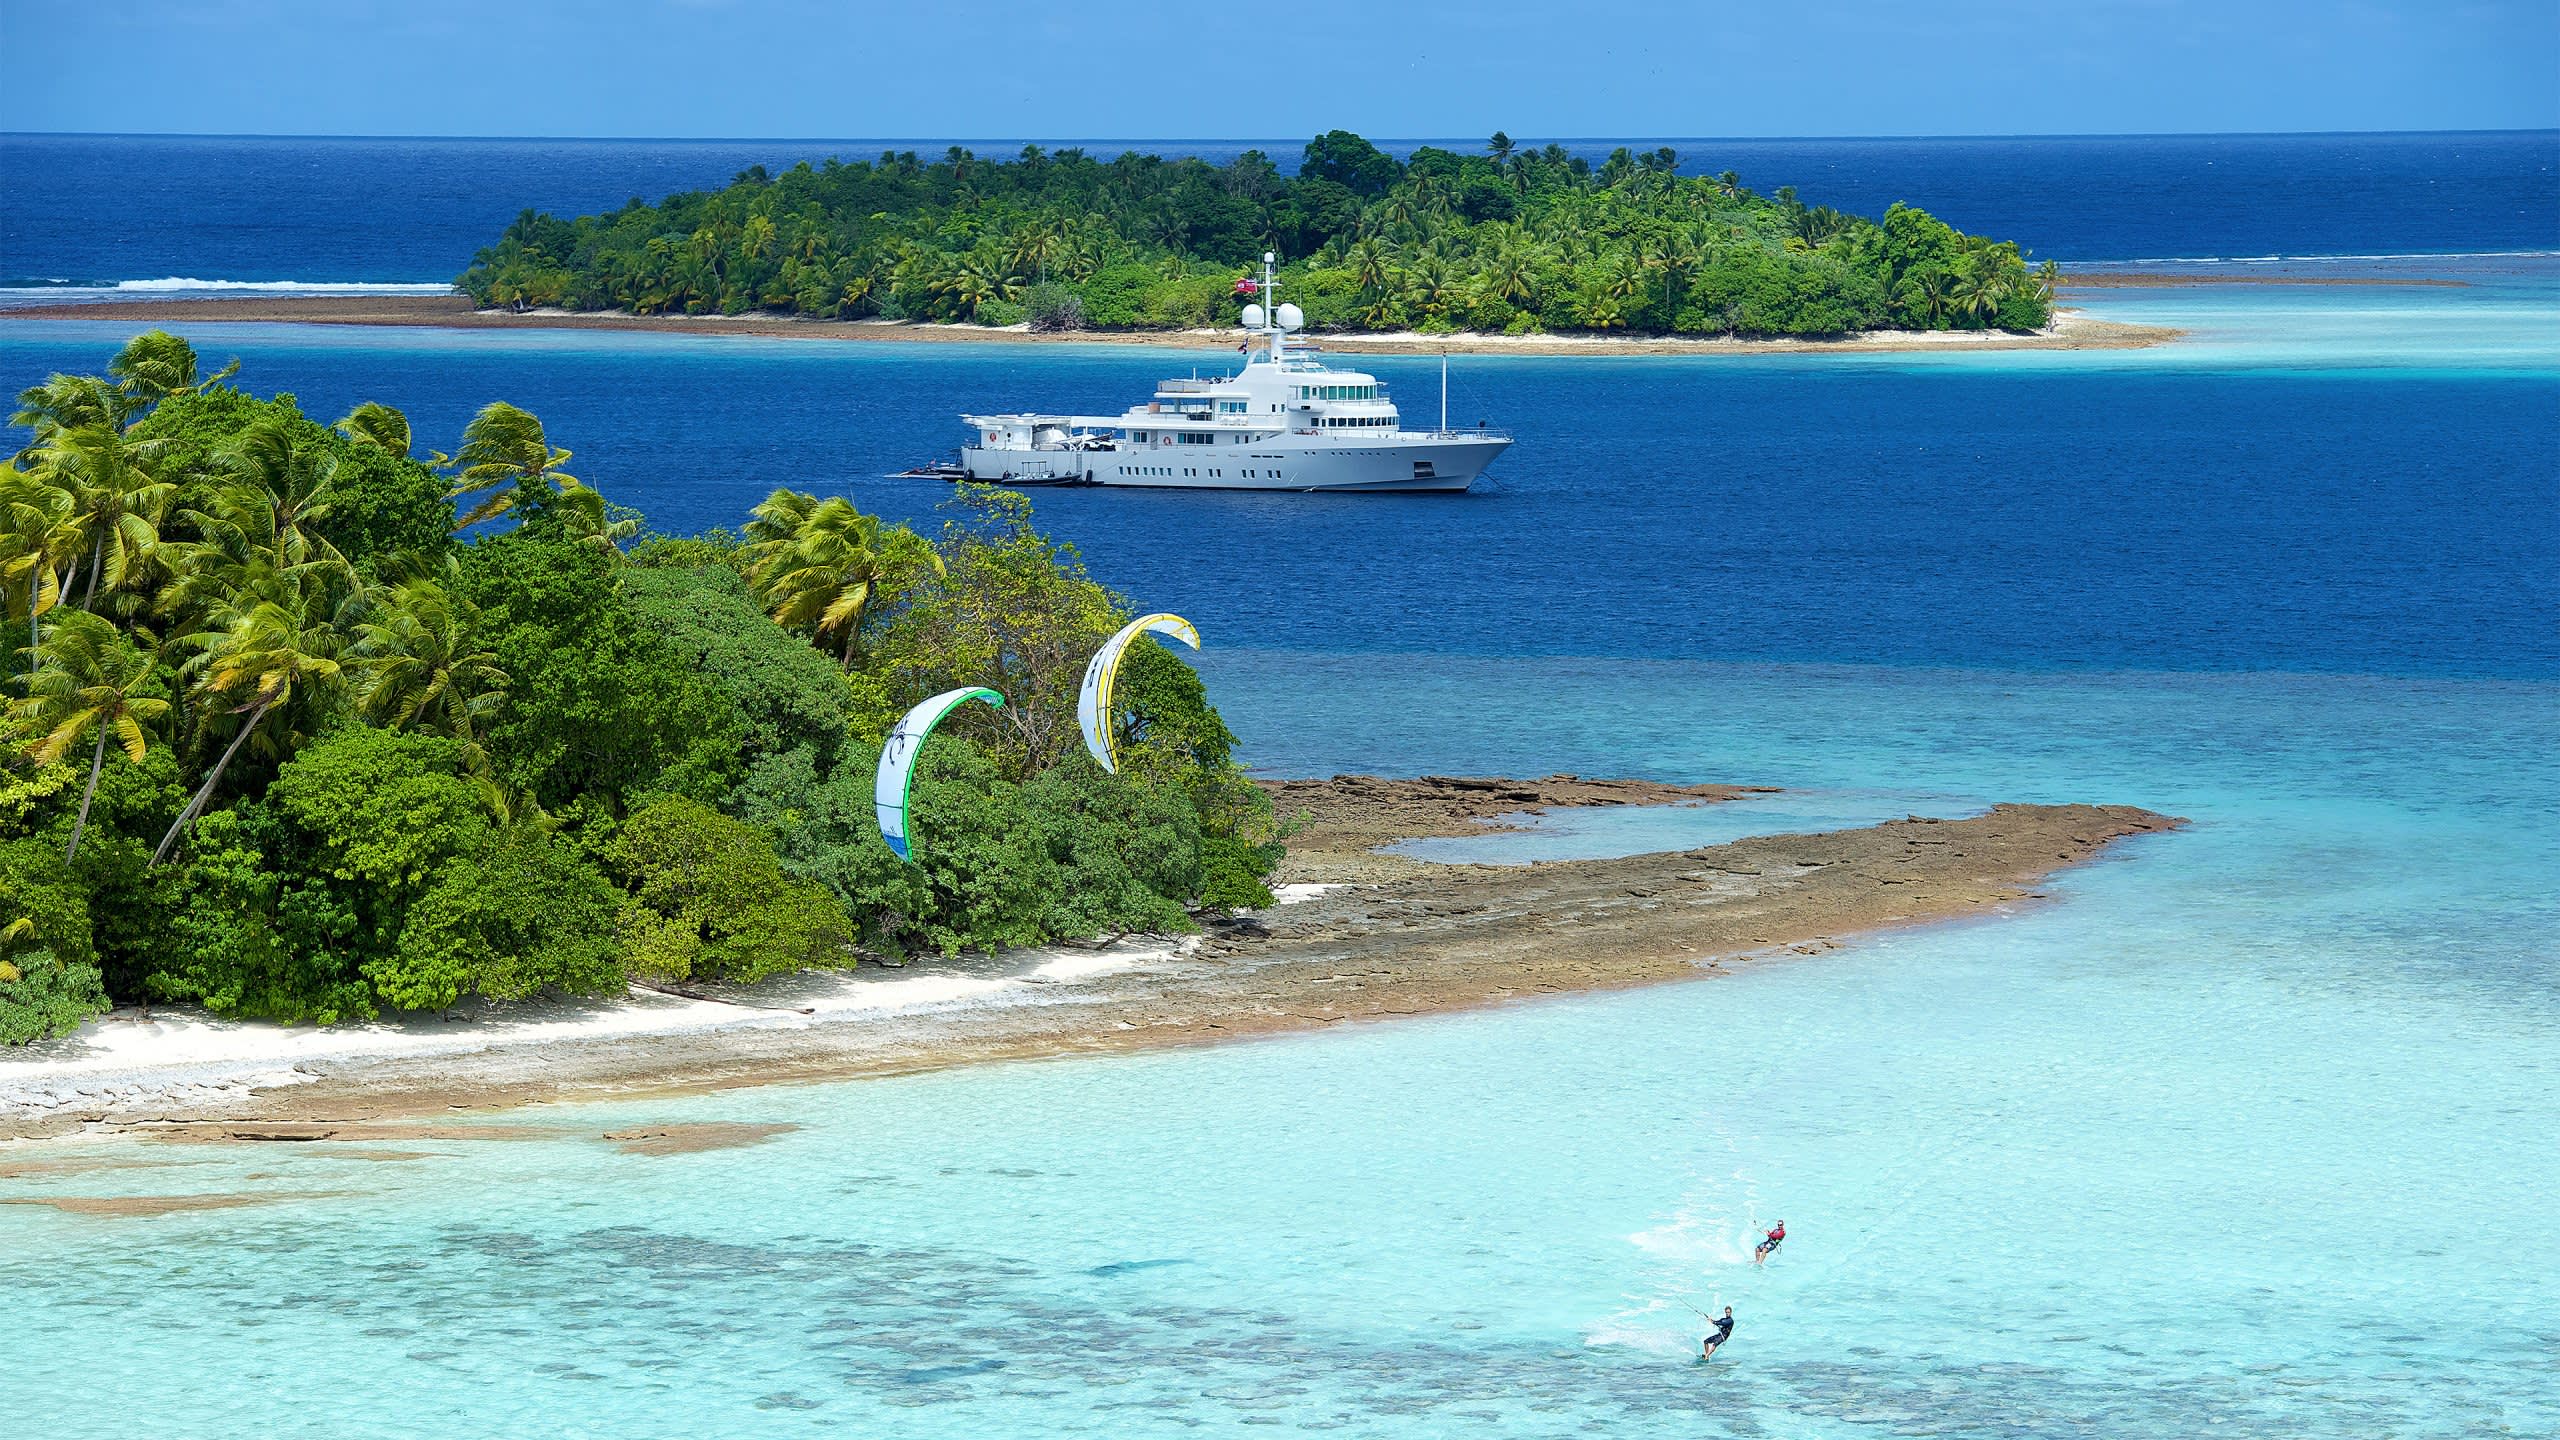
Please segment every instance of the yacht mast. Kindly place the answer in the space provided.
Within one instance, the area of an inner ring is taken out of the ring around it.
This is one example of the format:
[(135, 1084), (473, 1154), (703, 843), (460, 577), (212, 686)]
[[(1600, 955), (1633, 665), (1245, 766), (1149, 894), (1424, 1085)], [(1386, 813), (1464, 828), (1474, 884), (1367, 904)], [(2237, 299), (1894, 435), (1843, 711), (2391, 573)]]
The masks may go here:
[(1266, 251), (1263, 257), (1263, 274), (1261, 292), (1270, 362), (1277, 366), (1284, 359), (1285, 331), (1280, 323), (1274, 273), (1275, 252)]

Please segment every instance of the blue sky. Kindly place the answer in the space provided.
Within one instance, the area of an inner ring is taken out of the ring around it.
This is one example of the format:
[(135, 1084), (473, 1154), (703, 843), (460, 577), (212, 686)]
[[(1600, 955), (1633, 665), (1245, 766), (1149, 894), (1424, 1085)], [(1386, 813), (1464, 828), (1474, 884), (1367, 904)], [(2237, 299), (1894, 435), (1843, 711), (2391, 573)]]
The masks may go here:
[[(1304, 136), (1336, 125), (1383, 137), (1474, 137), (1500, 127), (1522, 137), (1977, 134), (2560, 127), (2560, 0), (1746, 0), (1569, 0), (1211, 6), (1174, 0), (909, 0), (901, 5), (810, 0), (288, 0), (0, 0), (0, 130), (214, 133), (744, 137), (936, 136), (1148, 139)], [(1258, 44), (1256, 19), (1283, 17)]]

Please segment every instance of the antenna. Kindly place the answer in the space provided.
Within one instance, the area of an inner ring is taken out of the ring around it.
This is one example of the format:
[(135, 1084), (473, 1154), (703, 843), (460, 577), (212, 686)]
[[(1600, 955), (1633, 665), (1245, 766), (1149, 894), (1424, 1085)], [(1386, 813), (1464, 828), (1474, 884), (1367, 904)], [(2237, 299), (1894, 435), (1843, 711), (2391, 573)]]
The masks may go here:
[(1448, 353), (1444, 350), (1441, 354), (1441, 413), (1440, 430), (1445, 434), (1448, 430)]

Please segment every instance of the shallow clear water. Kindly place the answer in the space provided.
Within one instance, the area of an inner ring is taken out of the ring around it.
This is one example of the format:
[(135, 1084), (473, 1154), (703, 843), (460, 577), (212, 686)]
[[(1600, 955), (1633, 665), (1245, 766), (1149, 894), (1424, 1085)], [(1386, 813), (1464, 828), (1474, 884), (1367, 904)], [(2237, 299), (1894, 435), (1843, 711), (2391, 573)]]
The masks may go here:
[[(0, 1250), (20, 1354), (82, 1357), (76, 1388), (31, 1366), (0, 1367), (0, 1407), (51, 1435), (385, 1434), (1226, 1433), (1264, 1425), (1375, 1435), (2458, 1436), (2560, 1430), (2560, 1150), (2559, 684), (2550, 616), (2560, 407), (2546, 290), (2445, 292), (2483, 319), (2479, 352), (2394, 369), (2395, 295), (2198, 292), (2128, 300), (2235, 336), (2221, 359), (2084, 356), (1685, 368), (1599, 361), (1487, 365), (1538, 424), (1486, 503), (1255, 508), (1134, 494), (1040, 499), (1116, 584), (1202, 622), (1204, 673), (1255, 763), (1273, 772), (1575, 772), (1791, 786), (1813, 808), (1861, 797), (1930, 812), (2007, 799), (2138, 802), (2193, 821), (2057, 879), (2048, 902), (1687, 985), (1228, 1047), (533, 1113), (585, 1136), (641, 1120), (770, 1119), (804, 1127), (751, 1150), (643, 1158), (586, 1139), (400, 1145), (420, 1158), (359, 1161), (322, 1147), (115, 1150), (155, 1167), (0, 1179), (0, 1196), (311, 1191), (286, 1205), (125, 1220), (11, 1207)], [(958, 403), (941, 389), (1113, 389), (1160, 357), (259, 332), (237, 341), (257, 384), (293, 383), (325, 414), (363, 390), (441, 417), (507, 392), (545, 413), (588, 477), (728, 516), (815, 457), (795, 427), (833, 396), (922, 433)], [(1705, 481), (1615, 475), (1592, 461), (1654, 414), (1713, 429), (1727, 466)], [(4, 327), (9, 376), (101, 356), (111, 331)], [(1733, 1305), (1741, 1325), (1724, 1359), (1692, 1367), (1701, 1309)], [(1766, 1270), (1747, 1262), (1752, 1229), (1784, 1217), (1792, 1239)], [(713, 397), (669, 413), (652, 385)]]
[(1917, 814), (1951, 819), (1981, 813), (1985, 806), (1946, 796), (1913, 792), (1856, 792), (1798, 790), (1767, 796), (1750, 796), (1710, 805), (1675, 805), (1553, 810), (1545, 813), (1504, 815), (1487, 822), (1487, 833), (1417, 839), (1384, 847), (1393, 852), (1443, 863), (1512, 865), (1641, 854), (1723, 844), (1748, 837), (1811, 833), (1872, 825)]
[[(9, 1181), (12, 1193), (336, 1192), (276, 1207), (121, 1221), (14, 1210), (0, 1259), (24, 1347), (92, 1357), (82, 1405), (46, 1433), (114, 1435), (144, 1405), (162, 1433), (404, 1433), (403, 1414), (519, 1433), (770, 1434), (888, 1427), (923, 1435), (1228, 1432), (1258, 1421), (1363, 1434), (1891, 1435), (2543, 1434), (2560, 1421), (2560, 1248), (2543, 1203), (2560, 1183), (2560, 1027), (2551, 1002), (2560, 686), (2485, 681), (1992, 675), (1621, 662), (1507, 662), (1539, 695), (1486, 686), (1487, 665), (1413, 657), (1253, 655), (1220, 661), (1213, 679), (1249, 733), (1295, 735), (1283, 751), (1428, 767), (1452, 757), (1820, 784), (1855, 778), (1965, 793), (2144, 801), (2196, 821), (2057, 882), (2052, 903), (1685, 986), (1213, 1049), (533, 1113), (589, 1134), (636, 1121), (739, 1118), (806, 1126), (753, 1150), (631, 1157), (592, 1141), (410, 1144), (430, 1158), (357, 1162), (320, 1147), (145, 1153), (173, 1167)], [(1470, 694), (1486, 709), (1413, 744), (1363, 737), (1379, 688)], [(1736, 1308), (1738, 1340), (1711, 1371), (1688, 1364), (1700, 1324), (1682, 1305)], [(1749, 1235), (1783, 1217), (1792, 1238), (1766, 1270), (1748, 1265)], [(1618, 707), (1623, 686), (1657, 697), (1647, 714)], [(373, 1426), (343, 1410), (360, 1375)], [(1542, 716), (1557, 745), (1512, 730)]]

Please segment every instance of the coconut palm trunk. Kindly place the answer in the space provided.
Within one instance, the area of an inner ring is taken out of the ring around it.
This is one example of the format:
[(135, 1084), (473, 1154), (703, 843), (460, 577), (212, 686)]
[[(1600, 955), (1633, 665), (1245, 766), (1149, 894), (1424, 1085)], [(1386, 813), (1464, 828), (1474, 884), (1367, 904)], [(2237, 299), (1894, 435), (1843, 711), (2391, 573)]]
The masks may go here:
[(102, 771), (104, 753), (107, 743), (109, 726), (102, 720), (98, 727), (99, 733), (93, 752), (93, 761), (76, 815), (65, 857), (66, 866), (74, 860)]
[(275, 702), (268, 700), (251, 711), (247, 722), (219, 758), (204, 782), (191, 798), (154, 853), (151, 863), (154, 867), (163, 862), (186, 827), (200, 814), (228, 765)]

